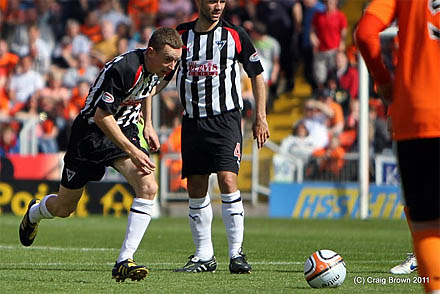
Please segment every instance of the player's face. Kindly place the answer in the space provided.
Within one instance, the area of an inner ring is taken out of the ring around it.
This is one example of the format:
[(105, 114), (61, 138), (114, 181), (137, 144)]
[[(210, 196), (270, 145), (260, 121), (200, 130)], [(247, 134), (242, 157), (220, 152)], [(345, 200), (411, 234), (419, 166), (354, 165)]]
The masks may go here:
[(226, 0), (199, 0), (199, 11), (200, 17), (201, 17), (212, 22), (215, 22), (219, 20), (224, 10), (226, 2)]
[(155, 73), (160, 77), (164, 76), (175, 68), (177, 64), (180, 59), (182, 52), (182, 48), (175, 49), (168, 45), (164, 45), (166, 46), (162, 50), (157, 51), (150, 47), (147, 50), (147, 67), (148, 71)]

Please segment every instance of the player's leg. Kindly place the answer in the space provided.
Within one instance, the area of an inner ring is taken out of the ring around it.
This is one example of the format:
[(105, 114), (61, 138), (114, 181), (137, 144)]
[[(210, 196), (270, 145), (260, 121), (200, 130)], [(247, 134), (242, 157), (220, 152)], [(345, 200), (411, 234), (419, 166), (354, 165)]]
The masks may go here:
[(242, 247), (244, 231), (244, 210), (240, 192), (238, 189), (237, 180), (241, 158), (242, 150), (242, 135), (240, 126), (241, 117), (238, 112), (232, 112), (216, 118), (213, 128), (217, 127), (222, 128), (217, 131), (222, 135), (212, 143), (212, 148), (215, 149), (216, 159), (215, 161), (218, 180), (221, 193), (222, 203), (222, 217), (227, 234), (230, 260), (229, 268), (231, 273), (250, 273), (251, 267), (247, 262), (245, 256), (242, 251)]
[(213, 215), (208, 189), (209, 175), (191, 175), (187, 177), (187, 186), (189, 198), (189, 220), (193, 241), (195, 245), (195, 253), (189, 257), (188, 261), (183, 267), (176, 270), (178, 272), (194, 272), (215, 271), (217, 266), (211, 236), (211, 227)]
[(226, 171), (220, 171), (217, 173), (218, 177), (218, 181), (221, 193), (222, 203), (222, 218), (226, 230), (228, 241), (230, 263), (229, 268), (231, 273), (250, 273), (251, 267), (247, 262), (246, 257), (242, 251), (242, 246), (244, 234), (244, 210), (240, 192), (237, 186), (237, 173)]
[(401, 175), (405, 198), (409, 211), (413, 233), (413, 240), (414, 248), (417, 259), (419, 275), (423, 280), (426, 293), (440, 293), (440, 257), (439, 253), (440, 243), (440, 187), (439, 183), (440, 175), (440, 138), (433, 138), (431, 139), (423, 139), (403, 141), (398, 141), (398, 156)]
[(135, 253), (142, 240), (151, 220), (151, 216), (154, 203), (154, 198), (157, 192), (158, 186), (153, 173), (146, 175), (142, 174), (128, 157), (124, 157), (114, 160), (113, 164), (116, 169), (126, 178), (128, 182), (133, 188), (135, 192), (135, 197), (129, 212), (126, 233), (119, 255), (112, 272), (112, 277), (118, 281), (123, 281), (127, 278), (134, 280), (141, 280), (149, 273), (145, 266), (136, 264), (133, 259)]
[[(397, 265), (390, 269), (391, 274), (409, 274), (416, 270), (417, 270), (417, 261), (416, 257), (414, 253), (408, 253), (406, 259), (401, 263)], [(408, 207), (404, 204), (404, 210), (406, 218), (411, 234), (411, 235), (414, 240), (413, 228), (412, 230), (411, 220)]]
[(27, 212), (24, 216), (19, 229), (20, 242), (25, 246), (30, 246), (33, 242), (36, 236), (39, 222), (43, 219), (50, 219), (54, 217), (68, 217), (73, 212), (74, 212), (82, 195), (84, 187), (87, 182), (87, 177), (78, 172), (68, 175), (66, 167), (64, 167), (61, 183), (58, 194), (50, 194), (45, 196), (42, 200), (34, 199), (29, 203)]
[(195, 253), (189, 257), (188, 262), (181, 268), (174, 270), (178, 272), (196, 272), (215, 271), (217, 266), (211, 236), (211, 227), (213, 215), (208, 189), (209, 175), (214, 170), (212, 157), (205, 141), (207, 139), (200, 124), (200, 120), (195, 119), (191, 119), (184, 117), (182, 121), (182, 132), (181, 136), (182, 140), (182, 178), (187, 178), (187, 185), (189, 200), (189, 216), (188, 218), (195, 247)]

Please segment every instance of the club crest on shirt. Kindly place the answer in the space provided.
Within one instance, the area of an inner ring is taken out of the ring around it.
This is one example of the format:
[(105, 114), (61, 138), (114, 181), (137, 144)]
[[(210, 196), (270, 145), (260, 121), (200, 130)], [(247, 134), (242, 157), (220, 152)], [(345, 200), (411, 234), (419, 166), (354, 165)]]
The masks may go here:
[(114, 102), (114, 98), (113, 95), (107, 92), (105, 92), (103, 96), (102, 100), (107, 103), (112, 103)]
[(225, 45), (227, 41), (225, 40), (220, 40), (222, 41), (217, 41), (215, 42), (217, 46), (219, 51), (223, 50), (222, 49)]
[(428, 3), (429, 9), (433, 15), (438, 14), (436, 13), (440, 13), (440, 0), (430, 0)]
[(260, 61), (260, 59), (258, 53), (259, 52), (256, 52), (250, 56), (249, 59), (250, 62), (256, 62)]
[(67, 179), (68, 181), (72, 181), (70, 180), (75, 176), (76, 172), (73, 171), (66, 168), (65, 171), (66, 169), (66, 173)]

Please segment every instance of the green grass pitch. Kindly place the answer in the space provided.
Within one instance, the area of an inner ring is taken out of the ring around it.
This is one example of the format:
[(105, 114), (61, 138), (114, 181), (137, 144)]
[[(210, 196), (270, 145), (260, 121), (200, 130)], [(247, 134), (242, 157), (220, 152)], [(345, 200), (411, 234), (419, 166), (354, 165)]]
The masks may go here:
[[(416, 282), (416, 273), (398, 277), (411, 279), (389, 284), (389, 269), (404, 259), (406, 253), (411, 251), (410, 235), (405, 220), (309, 220), (246, 218), (244, 249), (253, 268), (251, 275), (231, 275), (228, 270), (227, 241), (224, 227), (220, 217), (215, 217), (213, 224), (213, 241), (217, 259), (219, 263), (216, 273), (200, 273), (196, 274), (174, 273), (173, 269), (183, 265), (194, 249), (187, 218), (162, 218), (153, 220), (135, 256), (135, 261), (148, 267), (152, 270), (145, 280), (138, 282), (127, 280), (123, 283), (117, 283), (111, 279), (111, 270), (116, 259), (125, 233), (126, 218), (93, 216), (85, 218), (76, 218), (45, 220), (41, 222), (36, 240), (30, 248), (23, 248), (18, 241), (18, 228), (21, 218), (9, 215), (0, 215), (0, 293), (195, 293), (422, 293), (422, 286)], [(311, 289), (303, 277), (303, 264), (307, 257), (317, 249), (331, 249), (342, 255), (347, 265), (347, 276), (343, 285), (334, 289)], [(369, 278), (376, 283), (354, 284), (355, 277)]]

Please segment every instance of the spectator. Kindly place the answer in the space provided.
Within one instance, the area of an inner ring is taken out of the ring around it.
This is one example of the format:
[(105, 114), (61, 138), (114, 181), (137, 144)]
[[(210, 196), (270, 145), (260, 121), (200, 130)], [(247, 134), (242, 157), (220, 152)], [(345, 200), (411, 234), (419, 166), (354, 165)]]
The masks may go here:
[(339, 180), (341, 175), (340, 172), (343, 167), (345, 163), (344, 157), (345, 155), (345, 150), (340, 146), (340, 142), (337, 136), (333, 136), (328, 147), (319, 149), (313, 152), (313, 159), (311, 163), (306, 169), (306, 176), (309, 177), (322, 179), (329, 180)]
[(335, 58), (337, 51), (345, 51), (345, 40), (347, 32), (347, 20), (344, 14), (338, 8), (338, 0), (325, 0), (326, 10), (325, 12), (318, 12), (313, 16), (312, 27), (310, 37), (315, 52), (314, 59), (314, 74), (318, 87), (322, 87), (327, 78), (327, 73), (335, 69)]
[(33, 64), (32, 58), (29, 56), (24, 56), (16, 67), (15, 73), (11, 77), (9, 86), (8, 93), (10, 100), (10, 115), (18, 115), (17, 111), (18, 112), (24, 110), (24, 111), (29, 110), (30, 106), (29, 103), (32, 97), (36, 92), (44, 87), (44, 81), (41, 75), (37, 71), (32, 70)]
[(306, 127), (304, 121), (300, 121), (295, 125), (292, 130), (292, 134), (282, 140), (280, 150), (282, 154), (289, 154), (302, 161), (304, 165), (309, 161), (310, 157), (315, 149), (313, 138), (309, 134), (309, 132)]
[(344, 129), (340, 136), (340, 143), (343, 148), (347, 151), (357, 151), (357, 144), (354, 143), (357, 141), (358, 130), (359, 118), (359, 100), (355, 99), (351, 99), (349, 102), (349, 111), (344, 120)]
[(128, 46), (135, 48), (147, 48), (149, 40), (155, 29), (155, 27), (146, 25), (144, 27), (143, 25), (139, 32), (136, 33), (130, 41), (131, 44)]
[[(274, 155), (273, 160), (274, 169), (275, 175), (274, 174), (275, 181), (292, 182), (294, 178), (295, 173), (299, 167), (307, 165), (311, 155), (315, 149), (313, 140), (305, 126), (304, 122), (300, 121), (292, 128), (292, 134), (282, 140), (280, 148), (280, 153)], [(301, 164), (298, 166), (300, 160)], [(291, 160), (293, 156), (294, 160)]]
[(92, 10), (87, 12), (87, 16), (86, 16), (84, 24), (80, 25), (80, 30), (81, 34), (85, 35), (91, 42), (95, 44), (102, 40), (101, 28), (99, 22), (99, 18), (98, 11), (96, 10)]
[(40, 31), (37, 25), (31, 25), (28, 30), (29, 41), (29, 45), (28, 52), (26, 52), (26, 56), (28, 53), (33, 59), (33, 66), (34, 70), (41, 74), (43, 76), (48, 72), (51, 61), (51, 57), (52, 53), (50, 48), (44, 40), (40, 38)]
[(73, 55), (72, 49), (73, 47), (71, 38), (67, 36), (64, 36), (58, 44), (56, 44), (52, 58), (52, 64), (57, 67), (64, 70), (71, 68), (75, 68), (77, 67), (77, 63), (76, 56)]
[(6, 41), (0, 38), (0, 114), (3, 116), (8, 116), (9, 106), (9, 98), (7, 92), (7, 85), (9, 78), (13, 71), (19, 60), (19, 57), (8, 50), (8, 45)]
[(348, 91), (340, 87), (336, 72), (333, 72), (328, 74), (327, 80), (325, 84), (325, 87), (329, 89), (334, 99), (334, 101), (341, 105), (345, 116), (349, 113), (349, 109), (350, 95)]
[(71, 90), (71, 96), (64, 109), (63, 115), (65, 124), (64, 127), (59, 130), (57, 141), (59, 150), (67, 151), (67, 147), (71, 128), (74, 118), (79, 114), (80, 110), (84, 107), (86, 99), (88, 95), (89, 89), (91, 85), (88, 81), (80, 80), (79, 81), (76, 87)]
[(58, 129), (54, 121), (56, 118), (48, 116), (44, 113), (40, 117), (41, 122), (37, 126), (37, 130), (36, 130), (38, 141), (38, 153), (54, 153), (58, 152), (57, 135), (58, 137)]
[[(170, 159), (165, 161), (165, 165), (168, 167), (170, 179), (169, 180), (169, 190), (172, 192), (176, 192), (183, 189), (186, 190), (187, 188), (187, 179), (181, 179), (182, 165), (182, 159)], [(175, 153), (180, 154), (181, 150), (181, 122), (179, 122), (174, 128), (168, 138), (161, 146), (161, 156), (168, 153)]]
[[(37, 108), (35, 112), (41, 113), (44, 112), (51, 118), (62, 120), (64, 110), (70, 98), (70, 91), (62, 85), (62, 74), (58, 71), (54, 70), (49, 73), (48, 77), (47, 86), (36, 92), (32, 99), (34, 99), (36, 103), (35, 104)], [(62, 125), (62, 122), (57, 124)]]
[(306, 80), (314, 91), (317, 87), (313, 71), (314, 57), (313, 47), (311, 42), (310, 37), (312, 22), (315, 13), (320, 12), (324, 12), (326, 8), (324, 4), (317, 0), (301, 0), (300, 3), (302, 9), (302, 13), (300, 15), (296, 14), (296, 23), (300, 23), (301, 25), (299, 45), (300, 47), (300, 60), (302, 60), (304, 64), (304, 75)]
[(293, 49), (297, 47), (292, 45), (292, 38), (294, 30), (293, 17), (292, 18), (295, 1), (293, 0), (281, 0), (277, 1), (259, 1), (256, 8), (256, 15), (257, 19), (263, 21), (266, 25), (268, 30), (267, 33), (276, 39), (280, 43), (281, 49), (280, 61), (282, 76), (286, 82), (285, 92), (290, 91), (294, 88), (294, 63), (297, 57)]
[(323, 148), (327, 146), (329, 139), (327, 124), (328, 117), (332, 114), (326, 106), (322, 103), (313, 99), (310, 99), (305, 102), (304, 107), (305, 112), (304, 117), (301, 121), (309, 132), (309, 134), (311, 137), (315, 148)]
[(158, 12), (159, 0), (128, 0), (127, 12), (131, 19), (134, 26), (135, 30), (139, 30), (142, 25), (154, 25), (156, 20), (156, 16)]
[(64, 117), (69, 126), (73, 122), (74, 118), (79, 114), (80, 110), (84, 107), (88, 92), (91, 84), (87, 81), (83, 80), (79, 80), (76, 87), (72, 89), (72, 93), (70, 98), (64, 110)]
[(118, 38), (117, 43), (117, 55), (120, 55), (124, 53), (129, 51), (130, 50), (135, 48), (129, 48), (129, 44), (130, 44), (128, 39), (126, 38)]
[(192, 5), (191, 1), (169, 0), (160, 0), (159, 3), (158, 14), (157, 18), (159, 26), (163, 26), (174, 27), (178, 24), (188, 21), (190, 16), (192, 12)]
[(93, 55), (99, 59), (103, 63), (104, 63), (110, 60), (116, 56), (118, 52), (117, 47), (118, 36), (116, 35), (114, 26), (111, 22), (107, 21), (103, 21), (101, 24), (102, 34), (102, 40), (93, 46)]
[(348, 91), (352, 99), (358, 99), (359, 79), (359, 74), (357, 68), (350, 65), (348, 59), (346, 55), (343, 51), (339, 51), (336, 55), (336, 73), (340, 87)]
[(392, 142), (391, 137), (390, 130), (389, 132), (387, 122), (385, 119), (378, 116), (376, 107), (370, 105), (369, 110), (369, 139), (371, 151), (373, 153), (382, 153), (384, 149), (391, 149)]
[(344, 121), (343, 110), (340, 104), (334, 101), (333, 93), (327, 88), (323, 88), (318, 94), (318, 100), (324, 104), (321, 109), (325, 107), (329, 108), (328, 115), (328, 134), (330, 137), (338, 137), (342, 131), (344, 127)]
[(101, 0), (98, 9), (99, 20), (102, 24), (102, 22), (106, 21), (110, 22), (115, 29), (120, 23), (128, 25), (132, 24), (130, 18), (125, 15), (121, 7), (120, 1), (116, 0)]
[(235, 25), (240, 26), (246, 21), (250, 20), (250, 17), (248, 12), (245, 6), (240, 4), (240, 0), (228, 0), (226, 4), (226, 8), (224, 14), (224, 19), (231, 23)]
[(0, 127), (0, 157), (4, 157), (8, 154), (14, 154), (19, 153), (19, 141), (17, 135), (17, 130), (13, 128), (12, 124), (7, 123), (3, 123)]
[(19, 60), (19, 57), (15, 54), (10, 52), (8, 44), (4, 39), (0, 39), (0, 72), (5, 75), (8, 76), (10, 75), (17, 64)]
[(49, 49), (50, 52), (54, 51), (56, 39), (59, 35), (59, 31), (64, 28), (64, 25), (62, 15), (62, 9), (60, 5), (54, 0), (34, 0), (36, 13), (37, 17), (35, 23), (39, 30), (41, 39), (43, 40)]
[(85, 53), (78, 54), (78, 60), (76, 68), (69, 68), (66, 72), (64, 76), (63, 85), (69, 88), (73, 88), (77, 86), (80, 80), (86, 81), (91, 84), (99, 73), (99, 69), (95, 66), (91, 64), (89, 55)]
[(81, 34), (80, 29), (80, 24), (77, 20), (73, 19), (69, 19), (68, 21), (67, 19), (67, 26), (66, 31), (67, 35), (70, 39), (70, 42), (72, 46), (72, 54), (75, 58), (76, 57), (81, 53), (89, 53), (89, 52), (91, 48), (91, 43), (90, 41), (85, 35)]
[(253, 22), (246, 22), (244, 25), (248, 32), (260, 58), (260, 61), (264, 69), (263, 75), (268, 91), (268, 109), (272, 109), (273, 102), (277, 95), (277, 88), (280, 70), (280, 45), (277, 40), (266, 34), (266, 26), (260, 22), (257, 21)]
[(4, 29), (6, 33), (6, 38), (9, 45), (11, 51), (19, 56), (24, 56), (28, 50), (28, 45), (27, 22), (27, 18), (28, 12), (20, 7), (20, 0), (11, 0), (5, 17), (4, 24)]
[(131, 29), (130, 25), (120, 22), (116, 27), (115, 32), (118, 37), (118, 39), (123, 39), (123, 38), (127, 39), (131, 39)]

